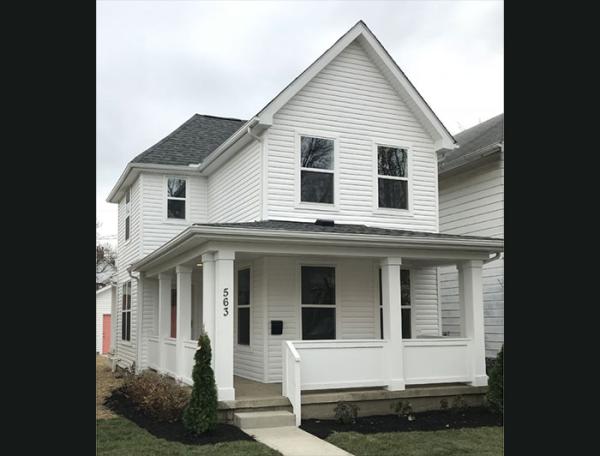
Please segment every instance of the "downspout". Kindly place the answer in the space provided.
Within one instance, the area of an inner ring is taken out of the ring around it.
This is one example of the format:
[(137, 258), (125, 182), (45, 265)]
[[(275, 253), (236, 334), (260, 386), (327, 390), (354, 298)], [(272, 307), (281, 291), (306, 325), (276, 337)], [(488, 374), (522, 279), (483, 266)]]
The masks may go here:
[(483, 261), (483, 264), (486, 264), (496, 260), (499, 259), (502, 254), (501, 252), (496, 252), (493, 257), (489, 258), (488, 259)]
[(140, 278), (133, 275), (131, 271), (132, 267), (131, 265), (127, 267), (127, 272), (131, 279), (136, 280), (137, 300), (136, 330), (137, 342), (137, 366), (133, 366), (133, 371), (136, 372), (136, 367), (141, 364), (141, 355), (142, 341), (141, 324), (143, 316), (143, 308), (142, 304), (140, 282)]

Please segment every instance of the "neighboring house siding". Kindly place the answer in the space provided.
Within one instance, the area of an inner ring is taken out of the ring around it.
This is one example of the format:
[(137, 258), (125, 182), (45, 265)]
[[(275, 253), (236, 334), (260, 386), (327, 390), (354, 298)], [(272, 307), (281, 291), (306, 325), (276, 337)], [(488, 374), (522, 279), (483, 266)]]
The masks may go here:
[(261, 147), (257, 141), (253, 141), (208, 177), (208, 219), (209, 223), (253, 221), (260, 220), (261, 212)]
[[(300, 269), (301, 264), (330, 264), (336, 266), (336, 291), (338, 298), (336, 313), (338, 339), (376, 339), (380, 337), (379, 308), (378, 263), (362, 259), (335, 258), (330, 262), (308, 257), (299, 258), (267, 257), (265, 263), (268, 282), (266, 286), (267, 306), (267, 322), (274, 320), (283, 320), (283, 336), (267, 335), (267, 362), (266, 382), (281, 382), (282, 354), (282, 340), (301, 340)], [(428, 335), (439, 335), (440, 331), (437, 309), (437, 285), (435, 268), (415, 268), (411, 274), (412, 288), (411, 292), (415, 316), (413, 330), (413, 337)]]
[[(504, 163), (501, 155), (497, 154), (493, 159), (464, 171), (458, 171), (440, 178), (440, 231), (446, 233), (504, 238)], [(503, 258), (484, 265), (483, 272), (484, 315), (485, 325), (486, 356), (494, 358), (504, 342), (504, 273)], [(442, 319), (443, 331), (453, 335), (460, 335), (460, 318), (458, 288), (458, 280), (456, 268), (440, 268), (440, 286), (442, 298)]]
[[(207, 178), (200, 176), (180, 176), (173, 174), (143, 173), (141, 177), (143, 192), (143, 237), (142, 256), (147, 255), (171, 239), (193, 223), (207, 222)], [(168, 220), (166, 214), (167, 194), (166, 181), (169, 176), (186, 178), (186, 220)]]
[[(360, 45), (355, 42), (350, 45), (274, 115), (273, 125), (266, 133), (267, 168), (268, 178), (266, 219), (287, 219), (310, 222), (319, 217), (331, 218), (339, 222), (360, 223), (376, 226), (434, 232), (438, 230), (437, 186), (437, 160), (432, 139)], [(338, 142), (339, 162), (336, 166), (337, 182), (335, 193), (339, 196), (337, 209), (313, 210), (296, 207), (298, 186), (297, 171), (299, 152), (296, 133), (336, 135)], [(399, 213), (392, 215), (377, 213), (374, 141), (379, 140), (411, 146), (410, 169), (412, 214)]]
[[(266, 304), (265, 300), (266, 290), (265, 262), (263, 258), (252, 262), (246, 262), (242, 261), (236, 262), (236, 271), (250, 266), (251, 270), (250, 332), (250, 346), (237, 345), (237, 310), (235, 313), (234, 330), (234, 374), (246, 378), (261, 382), (264, 382), (264, 364), (265, 360), (264, 355), (265, 336), (267, 323), (265, 314)], [(236, 297), (236, 307), (237, 305), (237, 295)]]
[(107, 286), (100, 292), (96, 294), (96, 353), (102, 353), (103, 339), (103, 314), (112, 314), (112, 300), (114, 296), (114, 287), (110, 286)]
[[(130, 278), (126, 268), (140, 257), (141, 247), (141, 181), (138, 177), (131, 186), (130, 217), (130, 239), (125, 243), (125, 196), (118, 204), (118, 245), (117, 268), (116, 313), (113, 317), (115, 321), (115, 346), (116, 350), (115, 357), (118, 364), (122, 367), (127, 367), (136, 362), (137, 354), (137, 308), (138, 304), (137, 289), (137, 281)], [(131, 341), (125, 341), (121, 340), (122, 316), (122, 284), (131, 279), (131, 290), (132, 295), (131, 310)]]

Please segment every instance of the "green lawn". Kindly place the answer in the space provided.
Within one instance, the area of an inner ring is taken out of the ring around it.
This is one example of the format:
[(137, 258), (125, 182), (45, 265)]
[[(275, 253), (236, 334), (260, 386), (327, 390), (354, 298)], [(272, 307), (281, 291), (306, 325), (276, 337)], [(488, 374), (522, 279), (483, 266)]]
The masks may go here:
[(250, 441), (241, 441), (202, 445), (188, 445), (157, 438), (127, 419), (120, 417), (114, 418), (97, 420), (97, 455), (140, 455), (163, 455), (232, 456), (281, 456), (279, 453), (258, 442)]
[(421, 431), (366, 434), (351, 432), (334, 433), (326, 439), (331, 443), (357, 456), (394, 456), (398, 455), (407, 456), (467, 456), (471, 455), (484, 456), (503, 456), (503, 427), (482, 427), (450, 430), (419, 432)]

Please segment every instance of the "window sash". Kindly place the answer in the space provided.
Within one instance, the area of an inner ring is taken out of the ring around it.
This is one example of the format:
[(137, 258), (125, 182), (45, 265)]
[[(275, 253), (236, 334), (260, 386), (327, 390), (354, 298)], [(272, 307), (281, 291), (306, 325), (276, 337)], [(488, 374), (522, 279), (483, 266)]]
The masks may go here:
[(121, 321), (121, 334), (122, 340), (129, 341), (131, 340), (131, 280), (122, 284), (122, 298)]

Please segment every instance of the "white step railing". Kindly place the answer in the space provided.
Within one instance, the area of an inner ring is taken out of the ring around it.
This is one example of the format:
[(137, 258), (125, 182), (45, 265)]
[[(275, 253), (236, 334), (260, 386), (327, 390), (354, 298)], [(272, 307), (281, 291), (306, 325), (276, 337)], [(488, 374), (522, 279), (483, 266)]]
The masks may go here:
[(289, 398), (295, 418), (296, 426), (299, 426), (301, 421), (301, 377), (300, 364), (301, 360), (299, 355), (294, 346), (292, 341), (283, 341), (283, 348), (282, 392), (283, 396)]

